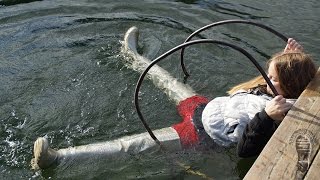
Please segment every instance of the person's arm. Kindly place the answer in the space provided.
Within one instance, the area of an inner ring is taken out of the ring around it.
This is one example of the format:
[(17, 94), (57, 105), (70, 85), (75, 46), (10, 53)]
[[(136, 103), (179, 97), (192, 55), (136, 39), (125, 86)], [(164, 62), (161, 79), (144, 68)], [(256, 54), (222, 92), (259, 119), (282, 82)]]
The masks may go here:
[(255, 116), (249, 123), (246, 127), (241, 138), (240, 139), (237, 146), (237, 153), (239, 157), (250, 157), (254, 156), (259, 155), (262, 150), (273, 134), (278, 126), (273, 119), (270, 118), (267, 114), (265, 110), (263, 110), (255, 115)]
[(278, 95), (266, 104), (266, 108), (262, 111), (256, 114), (254, 118), (247, 125), (244, 131), (242, 136), (239, 141), (237, 147), (237, 152), (239, 157), (249, 157), (258, 155), (263, 149), (279, 125), (275, 121), (281, 122), (290, 108), (291, 108), (292, 104), (286, 101), (286, 100), (282, 95)]

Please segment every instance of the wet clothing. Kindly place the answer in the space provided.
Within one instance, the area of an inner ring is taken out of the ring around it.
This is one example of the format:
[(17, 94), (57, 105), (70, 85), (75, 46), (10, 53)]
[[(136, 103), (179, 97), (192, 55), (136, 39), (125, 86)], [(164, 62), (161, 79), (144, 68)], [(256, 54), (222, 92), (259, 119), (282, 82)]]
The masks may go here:
[[(179, 115), (182, 117), (182, 121), (179, 123), (172, 126), (177, 132), (179, 136), (182, 147), (185, 148), (191, 147), (197, 145), (201, 142), (201, 138), (203, 134), (202, 127), (201, 129), (202, 124), (198, 124), (201, 123), (201, 116), (198, 115), (202, 113), (203, 108), (209, 101), (206, 97), (200, 96), (193, 96), (191, 97), (186, 99), (180, 102), (177, 107)], [(197, 124), (197, 127), (194, 125)], [(194, 121), (196, 122), (198, 123), (194, 123)]]
[(218, 144), (222, 146), (229, 146), (237, 143), (241, 136), (246, 126), (255, 115), (257, 113), (262, 111), (266, 107), (266, 102), (271, 100), (272, 97), (259, 91), (240, 91), (230, 96), (222, 97), (218, 97), (209, 102), (205, 108), (202, 114), (202, 122), (205, 130), (208, 135)]
[(201, 144), (211, 141), (222, 146), (229, 146), (232, 144), (236, 144), (240, 138), (246, 126), (255, 114), (263, 110), (267, 101), (271, 100), (272, 97), (260, 91), (259, 88), (255, 88), (249, 91), (239, 91), (231, 96), (214, 98), (211, 102), (205, 97), (196, 95), (181, 101), (177, 107), (179, 113), (182, 118), (181, 122), (172, 126), (178, 132), (182, 147), (187, 148), (192, 146)]
[(262, 111), (256, 114), (246, 127), (237, 145), (237, 153), (239, 157), (250, 157), (259, 155), (262, 150), (272, 136), (275, 131), (280, 123), (281, 122), (277, 122), (272, 119), (266, 114), (265, 110), (262, 110)]

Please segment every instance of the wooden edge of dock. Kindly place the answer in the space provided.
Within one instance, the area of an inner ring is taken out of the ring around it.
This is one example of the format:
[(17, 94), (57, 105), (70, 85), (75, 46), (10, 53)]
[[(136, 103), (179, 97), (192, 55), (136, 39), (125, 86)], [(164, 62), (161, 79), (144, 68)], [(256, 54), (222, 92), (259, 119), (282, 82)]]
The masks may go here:
[(297, 100), (265, 147), (244, 178), (249, 180), (266, 179), (320, 179), (320, 155), (319, 151), (320, 133), (320, 69), (319, 67), (317, 74)]

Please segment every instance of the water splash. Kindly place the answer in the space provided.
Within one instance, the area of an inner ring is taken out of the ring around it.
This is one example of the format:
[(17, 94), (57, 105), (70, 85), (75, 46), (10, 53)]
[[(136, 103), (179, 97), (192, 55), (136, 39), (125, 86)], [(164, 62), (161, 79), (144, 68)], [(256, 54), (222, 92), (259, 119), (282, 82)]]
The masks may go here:
[(28, 120), (28, 118), (23, 116), (25, 115), (15, 112), (17, 111), (13, 109), (10, 113), (10, 116), (6, 119), (0, 121), (1, 122), (0, 131), (0, 151), (2, 152), (0, 156), (0, 162), (3, 161), (7, 166), (16, 167), (22, 167), (27, 165), (27, 158), (26, 154), (29, 150), (30, 146), (26, 143), (27, 138), (26, 138), (24, 133), (25, 129), (25, 126)]

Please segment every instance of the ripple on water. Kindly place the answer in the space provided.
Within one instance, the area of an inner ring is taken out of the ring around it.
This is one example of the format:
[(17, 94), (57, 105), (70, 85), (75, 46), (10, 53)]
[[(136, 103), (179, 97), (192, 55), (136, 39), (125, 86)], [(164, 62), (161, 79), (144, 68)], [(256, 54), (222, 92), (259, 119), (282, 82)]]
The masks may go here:
[[(3, 0), (0, 15), (0, 144), (0, 171), (5, 179), (51, 178), (58, 177), (62, 179), (93, 178), (103, 178), (107, 176), (114, 179), (137, 178), (195, 178), (178, 165), (167, 164), (164, 154), (136, 156), (127, 161), (116, 159), (113, 163), (97, 159), (96, 166), (91, 165), (96, 160), (89, 160), (73, 167), (68, 165), (56, 171), (32, 172), (29, 167), (34, 140), (39, 136), (47, 136), (54, 148), (62, 148), (94, 142), (108, 140), (135, 133), (145, 132), (133, 106), (133, 93), (139, 74), (126, 67), (125, 60), (120, 51), (120, 43), (126, 30), (135, 24), (140, 30), (139, 52), (150, 59), (154, 58), (184, 41), (191, 32), (207, 24), (221, 20), (239, 18), (259, 21), (271, 26), (284, 33), (300, 38), (308, 50), (315, 54), (319, 53), (319, 38), (315, 38), (318, 32), (319, 2), (315, 0), (296, 2), (289, 6), (283, 1), (266, 1), (262, 2), (242, 0), (236, 2), (199, 0), (195, 1), (181, 0), (150, 1), (60, 0), (44, 1), (22, 0)], [(191, 73), (188, 83), (200, 93), (212, 97), (223, 94), (231, 85), (255, 75), (256, 70), (246, 61), (226, 48), (206, 45), (188, 49), (186, 56), (187, 66)], [(220, 40), (231, 41), (245, 48), (263, 63), (270, 54), (282, 48), (283, 44), (268, 33), (252, 27), (232, 25), (209, 30), (200, 34), (197, 38), (211, 37)], [(153, 129), (167, 126), (180, 121), (174, 104), (147, 79), (143, 84), (139, 97), (144, 115)], [(196, 153), (172, 154), (173, 159), (183, 159), (186, 165), (190, 165), (192, 170), (197, 170), (217, 179), (238, 179), (235, 165), (236, 159), (224, 151), (208, 155)], [(176, 77), (183, 79), (177, 56), (173, 55), (160, 64)]]

